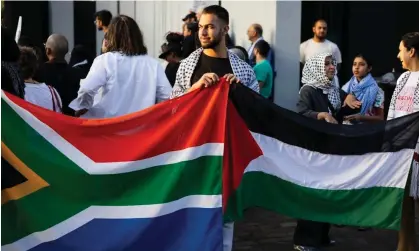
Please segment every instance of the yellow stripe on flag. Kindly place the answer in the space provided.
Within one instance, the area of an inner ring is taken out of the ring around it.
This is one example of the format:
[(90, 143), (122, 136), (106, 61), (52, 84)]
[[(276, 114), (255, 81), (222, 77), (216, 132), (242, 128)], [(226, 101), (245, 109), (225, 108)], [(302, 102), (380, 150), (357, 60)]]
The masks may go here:
[(1, 203), (2, 205), (11, 200), (17, 200), (21, 198), (37, 191), (45, 187), (49, 186), (49, 184), (34, 172), (21, 161), (2, 141), (1, 144), (1, 154), (4, 159), (14, 168), (22, 175), (28, 180), (23, 183), (19, 184), (13, 187), (4, 189), (1, 192)]

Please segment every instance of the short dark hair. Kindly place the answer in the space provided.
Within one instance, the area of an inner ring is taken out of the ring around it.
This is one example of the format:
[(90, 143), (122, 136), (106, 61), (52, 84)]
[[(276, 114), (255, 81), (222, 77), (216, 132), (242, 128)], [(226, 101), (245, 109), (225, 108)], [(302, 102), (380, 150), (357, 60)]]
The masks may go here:
[(369, 57), (364, 54), (360, 53), (358, 53), (354, 58), (354, 59), (357, 58), (361, 58), (367, 63), (368, 67), (372, 67), (373, 64)]
[(408, 49), (406, 50), (411, 50), (413, 47), (415, 50), (415, 55), (418, 59), (419, 57), (419, 32), (411, 32), (402, 36), (401, 41), (402, 39), (403, 45)]
[(205, 7), (202, 12), (202, 14), (211, 14), (216, 15), (216, 16), (227, 24), (229, 24), (229, 15), (228, 11), (224, 8), (218, 5), (210, 5), (212, 6)]
[(113, 18), (108, 28), (108, 31), (105, 35), (105, 39), (107, 40), (106, 51), (109, 52), (116, 51), (128, 56), (141, 55), (147, 54), (147, 49), (145, 45), (142, 33), (138, 25), (135, 20), (128, 16), (124, 15), (120, 15), (114, 18)]
[(99, 11), (94, 14), (94, 18), (95, 18), (99, 19), (102, 23), (103, 26), (109, 26), (110, 23), (112, 19), (112, 13), (110, 11), (106, 10), (103, 10)]
[(313, 27), (315, 27), (318, 22), (322, 22), (326, 23), (327, 26), (327, 24), (326, 20), (322, 18), (319, 18), (315, 20), (313, 24)]
[(270, 50), (271, 49), (269, 44), (264, 40), (261, 40), (255, 44), (254, 48), (258, 50), (259, 54), (265, 58), (267, 57)]
[(19, 46), (20, 52), (19, 65), (21, 72), (22, 77), (23, 79), (27, 79), (33, 77), (38, 68), (38, 58), (34, 49), (30, 47), (22, 46), (20, 48)]

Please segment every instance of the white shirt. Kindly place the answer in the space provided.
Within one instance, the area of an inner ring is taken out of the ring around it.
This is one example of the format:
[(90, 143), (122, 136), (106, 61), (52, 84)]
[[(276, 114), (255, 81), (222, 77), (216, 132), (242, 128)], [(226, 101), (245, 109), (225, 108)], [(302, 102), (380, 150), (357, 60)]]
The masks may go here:
[(161, 65), (158, 61), (147, 55), (133, 56), (125, 56), (117, 52), (109, 52), (101, 55), (96, 58), (93, 63), (87, 77), (80, 82), (80, 87), (77, 98), (70, 103), (69, 107), (76, 111), (84, 109), (89, 109), (82, 117), (87, 118), (107, 118), (119, 116), (142, 110), (162, 101), (169, 99), (172, 88)]
[[(395, 118), (396, 118), (408, 115), (414, 112), (414, 96), (419, 80), (419, 71), (415, 72), (411, 72), (409, 77), (405, 85), (397, 96), (396, 98), (395, 105), (394, 114), (395, 112)], [(401, 77), (398, 79), (402, 79)]]
[[(53, 87), (51, 91), (50, 88), (44, 83), (25, 83), (25, 100), (31, 103), (52, 111), (61, 112), (60, 106), (61, 108), (62, 106), (61, 99), (58, 93)], [(51, 93), (52, 90), (55, 92), (55, 97), (54, 99)], [(55, 105), (55, 110), (53, 109), (54, 107)]]
[(323, 53), (327, 53), (327, 52), (331, 53), (337, 62), (338, 63), (342, 63), (342, 59), (340, 50), (336, 44), (328, 40), (327, 39), (322, 42), (316, 42), (312, 39), (309, 39), (301, 44), (300, 47), (300, 62), (304, 64), (310, 57)]

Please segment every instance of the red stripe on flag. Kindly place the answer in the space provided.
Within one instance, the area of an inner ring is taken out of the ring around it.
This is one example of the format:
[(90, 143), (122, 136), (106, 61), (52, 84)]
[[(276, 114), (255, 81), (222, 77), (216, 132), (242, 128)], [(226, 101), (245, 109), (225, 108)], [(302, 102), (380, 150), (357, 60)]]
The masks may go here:
[(251, 134), (247, 126), (240, 116), (235, 108), (233, 103), (229, 100), (227, 110), (227, 115), (225, 143), (224, 147), (223, 170), (223, 211), (226, 209), (228, 200), (229, 198), (240, 185), (244, 171), (251, 161), (264, 154), (263, 153)]
[(65, 116), (31, 104), (10, 94), (6, 94), (8, 98), (22, 108), (27, 110), (95, 162), (112, 162), (141, 160), (171, 151), (175, 151), (208, 143), (224, 143), (224, 138), (226, 110), (229, 86), (224, 80), (220, 83), (208, 89), (195, 91), (187, 94), (182, 97), (161, 103), (139, 112), (115, 118), (90, 120)]

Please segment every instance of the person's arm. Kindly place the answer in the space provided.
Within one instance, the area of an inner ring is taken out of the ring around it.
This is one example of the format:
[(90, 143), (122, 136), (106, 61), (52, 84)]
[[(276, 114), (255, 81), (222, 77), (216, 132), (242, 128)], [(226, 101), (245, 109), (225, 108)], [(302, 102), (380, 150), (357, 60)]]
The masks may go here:
[(379, 122), (384, 120), (384, 99), (385, 101), (384, 92), (380, 89), (379, 89), (372, 109), (372, 116), (362, 115), (358, 114), (352, 115), (345, 117), (346, 120), (351, 121), (370, 122), (368, 123), (375, 122)]
[(157, 78), (156, 95), (156, 99), (157, 103), (159, 103), (169, 99), (172, 91), (172, 88), (167, 78), (162, 66), (159, 63), (157, 66)]
[(313, 88), (308, 86), (304, 86), (300, 91), (299, 99), (297, 103), (297, 112), (307, 117), (313, 118), (314, 119), (318, 119), (318, 116), (319, 112), (314, 111), (314, 106), (312, 96), (316, 90)]
[(259, 89), (261, 89), (265, 83), (267, 79), (268, 75), (268, 73), (264, 68), (259, 65), (257, 65), (252, 69), (254, 69), (255, 75), (259, 85)]
[(107, 75), (106, 70), (104, 64), (104, 57), (106, 54), (100, 56), (95, 59), (86, 78), (80, 81), (80, 86), (77, 98), (70, 103), (69, 106), (71, 108), (75, 111), (85, 110), (86, 111), (92, 107), (94, 102), (94, 98), (100, 88), (106, 84), (107, 80)]
[(327, 112), (316, 112), (314, 109), (314, 102), (312, 98), (316, 93), (317, 90), (311, 87), (306, 87), (301, 89), (300, 94), (300, 98), (297, 104), (297, 112), (303, 115), (313, 119), (319, 120), (323, 120), (329, 123), (337, 124), (338, 123), (334, 117), (330, 114)]

